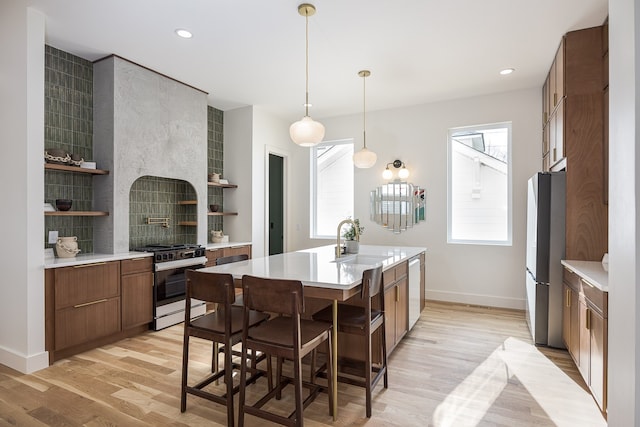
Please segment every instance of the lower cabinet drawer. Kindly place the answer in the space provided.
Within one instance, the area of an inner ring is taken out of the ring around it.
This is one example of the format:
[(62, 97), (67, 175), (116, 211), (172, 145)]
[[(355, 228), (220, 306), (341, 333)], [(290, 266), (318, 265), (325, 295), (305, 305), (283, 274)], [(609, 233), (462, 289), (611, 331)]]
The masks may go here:
[(120, 297), (94, 301), (85, 305), (80, 305), (55, 311), (55, 350), (60, 350), (116, 333), (120, 332)]

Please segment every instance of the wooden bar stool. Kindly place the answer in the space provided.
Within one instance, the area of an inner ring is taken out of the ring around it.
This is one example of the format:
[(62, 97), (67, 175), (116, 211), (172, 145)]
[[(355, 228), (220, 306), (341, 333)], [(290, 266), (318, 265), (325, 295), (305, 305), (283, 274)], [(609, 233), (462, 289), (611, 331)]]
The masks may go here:
[[(363, 271), (361, 298), (361, 305), (352, 305), (345, 303), (338, 303), (338, 331), (344, 333), (364, 336), (366, 341), (364, 376), (359, 379), (352, 376), (339, 376), (340, 381), (366, 388), (366, 416), (371, 417), (371, 408), (372, 390), (381, 378), (384, 378), (384, 388), (388, 388), (384, 301), (384, 293), (382, 287), (382, 266), (376, 268)], [(379, 367), (373, 366), (372, 359), (372, 336), (376, 330), (380, 330), (381, 340), (381, 349), (375, 349), (381, 351), (382, 362)], [(332, 306), (330, 306), (313, 315), (313, 319), (329, 323), (333, 322)], [(372, 308), (372, 302), (378, 298), (378, 308)]]
[[(265, 321), (269, 318), (268, 314), (255, 311), (247, 311), (245, 320), (243, 308), (232, 306), (235, 299), (234, 284), (233, 277), (229, 274), (206, 273), (193, 270), (186, 270), (186, 302), (193, 298), (218, 304), (218, 310), (192, 320), (190, 314), (190, 304), (186, 304), (183, 350), (181, 396), (181, 413), (186, 411), (186, 395), (191, 394), (227, 406), (227, 426), (234, 426), (233, 396), (240, 388), (233, 386), (232, 372), (234, 368), (231, 352), (225, 352), (224, 369), (208, 375), (192, 387), (188, 383), (189, 340), (192, 336), (218, 343), (222, 343), (225, 347), (230, 348), (241, 340), (244, 320), (249, 327), (257, 325)], [(226, 384), (226, 393), (218, 395), (203, 389), (223, 376)], [(258, 373), (254, 370), (252, 377), (256, 377)], [(246, 368), (246, 363), (240, 364)], [(272, 376), (269, 369), (268, 375)]]
[[(302, 358), (326, 342), (327, 346), (327, 357), (330, 361), (332, 355), (331, 342), (331, 325), (323, 322), (301, 319), (301, 315), (304, 311), (303, 285), (300, 281), (288, 280), (267, 279), (244, 275), (242, 281), (245, 306), (244, 311), (244, 323), (242, 352), (245, 359), (249, 350), (261, 352), (278, 357), (278, 372), (275, 387), (252, 405), (248, 405), (245, 401), (246, 396), (245, 383), (247, 368), (244, 363), (241, 368), (239, 411), (238, 426), (243, 427), (245, 413), (287, 426), (303, 426), (303, 409), (309, 405), (323, 388), (320, 385), (302, 381)], [(295, 410), (287, 417), (262, 409), (263, 405), (273, 398), (279, 399), (284, 387), (292, 381), (295, 389)], [(250, 325), (251, 309), (279, 314), (270, 320), (255, 326)], [(292, 360), (294, 365), (293, 379), (281, 377), (282, 358)], [(332, 414), (333, 390), (331, 363), (327, 363), (327, 369), (329, 405), (329, 413)], [(302, 396), (303, 385), (311, 390), (303, 402)]]

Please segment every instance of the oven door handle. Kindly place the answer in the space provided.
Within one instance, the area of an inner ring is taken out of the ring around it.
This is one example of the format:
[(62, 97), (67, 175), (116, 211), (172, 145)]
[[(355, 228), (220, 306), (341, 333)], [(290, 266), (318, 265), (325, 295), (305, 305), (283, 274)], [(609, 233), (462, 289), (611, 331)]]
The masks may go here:
[(206, 265), (207, 261), (206, 255), (201, 257), (197, 257), (179, 260), (171, 261), (164, 262), (155, 264), (155, 271), (158, 272), (165, 271), (177, 268), (186, 267), (200, 267)]

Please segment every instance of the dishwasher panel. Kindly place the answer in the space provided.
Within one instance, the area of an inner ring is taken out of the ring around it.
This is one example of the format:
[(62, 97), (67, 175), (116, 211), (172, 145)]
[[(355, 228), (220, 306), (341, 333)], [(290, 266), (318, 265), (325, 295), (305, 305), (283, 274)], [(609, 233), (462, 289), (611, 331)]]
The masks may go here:
[(409, 323), (409, 331), (413, 327), (419, 318), (420, 314), (420, 257), (418, 256), (413, 258), (409, 262), (409, 280), (408, 284), (409, 290), (409, 305), (408, 309)]

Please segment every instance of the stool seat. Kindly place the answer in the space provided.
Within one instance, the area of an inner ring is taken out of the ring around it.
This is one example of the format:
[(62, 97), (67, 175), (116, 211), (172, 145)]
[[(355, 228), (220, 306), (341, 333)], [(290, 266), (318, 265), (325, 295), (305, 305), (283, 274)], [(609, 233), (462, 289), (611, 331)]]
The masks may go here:
[[(226, 311), (224, 307), (220, 307), (214, 312), (205, 315), (191, 321), (191, 329), (200, 329), (204, 331), (225, 334)], [(243, 328), (243, 308), (231, 305), (231, 334), (233, 335), (241, 333)], [(261, 312), (251, 311), (249, 315), (249, 325), (254, 326), (268, 319), (269, 315)]]
[[(249, 329), (248, 334), (248, 338), (257, 342), (264, 342), (290, 348), (294, 348), (294, 338), (290, 332), (292, 331), (294, 319), (290, 317), (283, 317), (281, 316)], [(326, 324), (308, 320), (300, 319), (300, 346), (303, 348), (320, 335), (327, 332), (328, 328)]]

